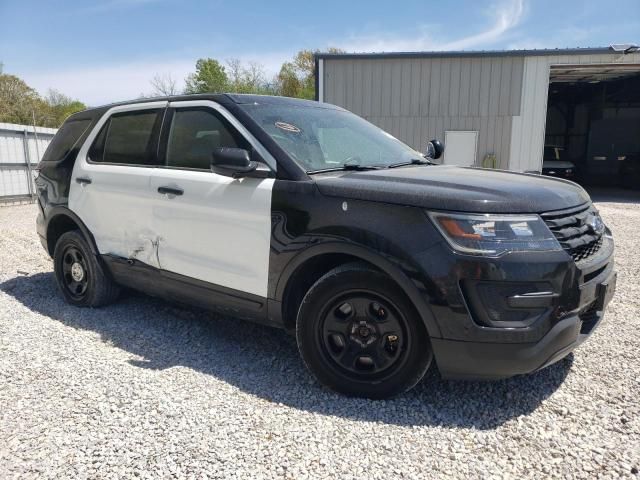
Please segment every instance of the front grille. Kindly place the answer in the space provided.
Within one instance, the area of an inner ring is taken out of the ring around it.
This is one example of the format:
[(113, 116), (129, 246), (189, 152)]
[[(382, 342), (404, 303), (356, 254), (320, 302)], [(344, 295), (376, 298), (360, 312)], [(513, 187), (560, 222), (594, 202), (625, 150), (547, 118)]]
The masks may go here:
[(587, 205), (579, 208), (561, 212), (551, 212), (540, 215), (549, 228), (558, 240), (560, 244), (572, 257), (574, 261), (579, 262), (587, 259), (596, 253), (601, 247), (603, 243), (603, 237), (602, 233), (596, 233), (587, 222), (590, 215), (597, 214), (597, 210), (591, 205)]
[(578, 262), (589, 257), (597, 252), (601, 247), (603, 242), (603, 238), (601, 237), (595, 241), (582, 246), (580, 246), (570, 250), (570, 253), (576, 262)]

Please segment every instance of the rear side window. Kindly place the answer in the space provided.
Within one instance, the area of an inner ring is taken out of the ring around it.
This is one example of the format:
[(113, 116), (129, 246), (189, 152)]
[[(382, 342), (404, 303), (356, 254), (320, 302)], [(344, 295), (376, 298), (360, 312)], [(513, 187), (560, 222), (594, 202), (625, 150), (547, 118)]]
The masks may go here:
[(166, 165), (170, 167), (209, 170), (214, 149), (221, 147), (228, 147), (249, 149), (249, 145), (245, 139), (223, 118), (218, 113), (206, 108), (198, 108), (194, 109), (180, 109), (175, 111), (172, 121), (168, 140), (166, 158)]
[(57, 162), (63, 160), (68, 154), (76, 143), (91, 124), (91, 119), (84, 119), (82, 120), (70, 120), (65, 122), (56, 134), (45, 152), (42, 159), (43, 162)]
[(155, 145), (155, 135), (160, 109), (120, 113), (112, 115), (102, 129), (89, 150), (89, 159), (94, 162), (133, 165), (152, 165), (156, 164)]

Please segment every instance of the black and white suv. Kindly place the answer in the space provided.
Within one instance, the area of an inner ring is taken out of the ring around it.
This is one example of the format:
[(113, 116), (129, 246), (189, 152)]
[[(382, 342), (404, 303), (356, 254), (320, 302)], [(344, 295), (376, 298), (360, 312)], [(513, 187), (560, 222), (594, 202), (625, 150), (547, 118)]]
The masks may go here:
[[(149, 294), (207, 308), (219, 308), (235, 316), (295, 331), (303, 360), (321, 382), (346, 394), (383, 398), (406, 391), (420, 380), (434, 359), (442, 376), (449, 378), (501, 378), (537, 370), (564, 357), (594, 330), (615, 290), (613, 240), (585, 191), (575, 183), (532, 175), (433, 164), (428, 158), (357, 116), (328, 104), (273, 97), (237, 95), (194, 95), (130, 102), (91, 109), (71, 116), (60, 129), (39, 165), (37, 230), (48, 253), (53, 257), (56, 280), (65, 299), (73, 305), (96, 307), (116, 300), (120, 287), (138, 289)], [(437, 142), (430, 142), (431, 157), (437, 157), (442, 149)]]

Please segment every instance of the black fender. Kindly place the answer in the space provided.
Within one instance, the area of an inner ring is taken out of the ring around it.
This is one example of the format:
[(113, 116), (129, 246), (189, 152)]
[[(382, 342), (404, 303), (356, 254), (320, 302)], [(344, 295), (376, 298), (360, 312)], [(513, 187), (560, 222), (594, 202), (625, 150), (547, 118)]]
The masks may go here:
[(430, 337), (435, 338), (441, 338), (440, 329), (430, 308), (425, 293), (421, 293), (417, 287), (399, 265), (376, 251), (357, 244), (331, 241), (311, 246), (300, 252), (285, 266), (278, 280), (275, 292), (275, 300), (282, 304), (289, 280), (304, 263), (315, 257), (326, 254), (343, 254), (355, 257), (371, 264), (389, 276), (404, 290), (420, 316)]
[[(49, 227), (53, 220), (62, 216), (67, 217), (73, 221), (79, 228), (85, 238), (91, 249), (91, 251), (94, 255), (99, 256), (99, 252), (93, 235), (81, 219), (71, 210), (67, 206), (54, 206), (46, 209), (45, 226), (45, 231), (48, 237)], [(55, 244), (49, 253), (53, 256), (53, 251)], [(48, 238), (47, 243), (48, 245)]]

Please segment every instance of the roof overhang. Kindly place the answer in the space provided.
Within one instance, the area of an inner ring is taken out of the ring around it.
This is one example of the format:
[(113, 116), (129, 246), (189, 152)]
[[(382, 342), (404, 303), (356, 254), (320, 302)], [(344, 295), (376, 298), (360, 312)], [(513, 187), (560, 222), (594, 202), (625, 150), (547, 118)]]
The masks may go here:
[(550, 83), (581, 83), (579, 82), (594, 83), (616, 80), (635, 75), (640, 74), (640, 63), (630, 63), (626, 64), (618, 63), (607, 63), (603, 64), (572, 64), (550, 65)]
[(315, 57), (321, 59), (373, 59), (396, 58), (437, 58), (460, 57), (508, 57), (578, 55), (598, 55), (609, 54), (614, 58), (622, 55), (633, 54), (634, 50), (624, 51), (618, 51), (610, 47), (586, 47), (584, 48), (531, 49), (509, 50), (496, 50), (476, 51), (470, 50), (464, 51), (425, 51), (403, 52), (380, 52), (358, 53), (335, 53), (321, 52), (315, 53)]

